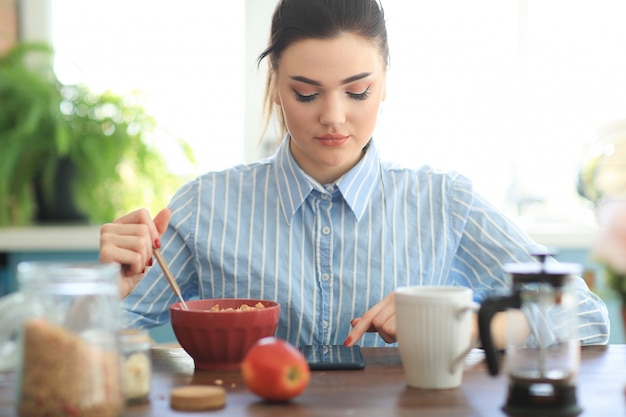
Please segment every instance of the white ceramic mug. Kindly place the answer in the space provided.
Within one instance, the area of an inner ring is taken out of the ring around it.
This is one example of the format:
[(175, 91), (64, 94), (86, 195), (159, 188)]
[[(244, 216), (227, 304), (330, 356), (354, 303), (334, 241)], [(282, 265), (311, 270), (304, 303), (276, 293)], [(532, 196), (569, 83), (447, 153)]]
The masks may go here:
[(480, 307), (472, 300), (473, 292), (470, 288), (449, 286), (412, 286), (397, 289), (395, 296), (397, 328), (397, 341), (405, 372), (407, 383), (410, 387), (425, 389), (447, 389), (459, 387), (462, 381), (463, 359), (472, 348), (471, 333), (472, 314)]

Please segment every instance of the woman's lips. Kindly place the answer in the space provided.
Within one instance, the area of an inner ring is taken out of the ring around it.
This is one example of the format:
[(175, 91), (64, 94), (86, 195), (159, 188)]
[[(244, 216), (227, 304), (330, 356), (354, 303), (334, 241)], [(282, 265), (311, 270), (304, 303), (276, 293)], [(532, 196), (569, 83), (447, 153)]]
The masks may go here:
[(318, 141), (323, 145), (328, 146), (339, 146), (343, 144), (348, 140), (349, 136), (341, 134), (325, 134), (317, 137)]

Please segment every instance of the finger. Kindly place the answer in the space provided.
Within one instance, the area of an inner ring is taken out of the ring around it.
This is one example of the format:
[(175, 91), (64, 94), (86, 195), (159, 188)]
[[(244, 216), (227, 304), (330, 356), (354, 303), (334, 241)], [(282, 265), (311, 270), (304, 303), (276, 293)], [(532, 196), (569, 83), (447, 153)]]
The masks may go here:
[[(147, 260), (145, 264), (149, 266), (152, 264), (152, 247), (160, 247), (160, 238), (166, 229), (171, 215), (171, 210), (168, 208), (164, 208), (152, 219), (147, 209), (139, 209), (117, 219), (110, 225), (104, 225), (101, 234), (102, 234), (108, 229), (112, 233), (141, 236), (145, 241), (145, 256)], [(124, 228), (115, 228), (111, 225), (125, 225)], [(132, 224), (139, 226), (138, 229), (130, 228)]]
[(114, 220), (112, 223), (119, 224), (147, 224), (152, 223), (152, 219), (150, 214), (148, 210), (144, 208), (140, 208), (129, 213)]
[[(143, 208), (134, 211), (128, 214), (117, 219), (112, 223), (117, 224), (137, 224), (146, 225), (148, 232), (146, 238), (150, 243), (151, 248), (154, 243), (160, 236), (160, 234), (155, 223), (147, 209)], [(161, 214), (165, 209), (158, 213)], [(169, 220), (169, 216), (167, 216), (167, 220)]]
[[(387, 343), (392, 343), (396, 341), (396, 321), (395, 314), (391, 315), (385, 321), (377, 326), (376, 324), (376, 318), (374, 321), (366, 331), (368, 333), (378, 332), (383, 340)], [(350, 321), (353, 328), (360, 320), (360, 318), (356, 318)]]
[[(113, 232), (124, 234), (135, 234), (144, 238), (149, 249), (146, 253), (147, 258), (151, 258), (152, 254), (151, 249), (154, 241), (158, 236), (158, 232), (148, 210), (144, 208), (134, 211), (113, 221), (112, 225), (141, 225), (145, 229), (119, 228), (116, 229), (110, 228)], [(111, 225), (104, 225), (101, 232), (101, 236), (106, 227)]]
[(146, 266), (151, 266), (152, 262), (152, 245), (150, 236), (148, 230), (148, 225), (133, 223), (129, 224), (121, 223), (110, 223), (102, 226), (100, 234), (100, 249), (99, 258), (100, 262), (115, 262), (122, 265), (122, 272), (123, 276), (131, 276), (138, 273), (142, 273)]
[[(360, 318), (353, 318), (350, 323), (353, 328), (361, 319), (362, 318)], [(376, 332), (376, 330), (372, 323), (372, 325), (365, 331), (369, 333), (372, 332)]]
[(100, 244), (101, 248), (107, 245), (118, 246), (143, 252), (144, 254), (149, 255), (151, 246), (150, 237), (148, 230), (148, 226), (144, 224), (120, 224), (110, 223), (102, 226), (100, 234)]
[(396, 329), (395, 310), (395, 305), (387, 300), (382, 303), (383, 307), (377, 315), (373, 319), (370, 328), (379, 333), (379, 334), (384, 341), (388, 343), (395, 342)]
[(171, 215), (171, 210), (168, 208), (164, 208), (155, 216), (154, 221), (155, 227), (157, 231), (158, 235), (154, 239), (159, 239), (165, 231), (169, 222)]
[(104, 234), (101, 237), (100, 252), (99, 256), (100, 262), (116, 262), (123, 266), (122, 271), (124, 276), (128, 276), (143, 272), (143, 270), (149, 263), (152, 248), (145, 237), (141, 235), (112, 233)]
[[(352, 330), (344, 342), (345, 346), (353, 346), (367, 331), (378, 331), (383, 336), (383, 340), (395, 338), (395, 320), (394, 293), (392, 292), (385, 297), (381, 302), (377, 304), (365, 313), (362, 317), (357, 320), (353, 320), (354, 326)], [(385, 325), (390, 331), (394, 331), (393, 335), (387, 334)], [(393, 321), (388, 322), (393, 319)]]
[(391, 343), (396, 341), (396, 322), (395, 299), (395, 292), (392, 292), (382, 301), (383, 307), (379, 314), (374, 318), (373, 323), (374, 328), (375, 328), (386, 343)]
[(353, 346), (373, 325), (373, 320), (374, 318), (382, 307), (383, 306), (379, 303), (366, 312), (363, 316), (356, 321), (353, 328), (345, 340), (344, 343), (345, 346)]
[(396, 342), (396, 318), (395, 313), (386, 319), (384, 323), (377, 327), (377, 330), (382, 339), (387, 343), (391, 343)]

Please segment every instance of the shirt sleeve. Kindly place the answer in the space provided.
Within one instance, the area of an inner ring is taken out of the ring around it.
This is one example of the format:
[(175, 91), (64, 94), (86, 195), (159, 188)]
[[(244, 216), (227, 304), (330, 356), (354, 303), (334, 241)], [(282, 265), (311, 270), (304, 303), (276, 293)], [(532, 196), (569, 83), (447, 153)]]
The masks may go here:
[[(182, 188), (176, 193), (169, 206), (172, 210), (172, 215), (167, 229), (161, 239), (161, 248), (163, 255), (179, 285), (184, 299), (188, 300), (198, 296), (198, 278), (191, 244), (193, 240), (192, 225), (196, 215), (196, 182), (191, 182)], [(122, 301), (121, 306), (123, 311), (122, 320), (123, 327), (136, 327), (149, 328), (166, 324), (169, 320), (169, 305), (178, 302), (178, 298), (169, 285), (159, 265), (155, 265), (149, 268), (144, 277), (131, 293)]]
[[(456, 223), (455, 229), (460, 231), (461, 235), (451, 272), (457, 282), (473, 289), (475, 300), (480, 303), (487, 297), (508, 292), (510, 288), (510, 278), (505, 269), (506, 263), (517, 263), (536, 262), (532, 252), (542, 248), (520, 229), (516, 224), (474, 191), (470, 181), (459, 175), (452, 184), (452, 192), (458, 208), (453, 211), (452, 217)], [(599, 296), (591, 291), (581, 277), (575, 277), (574, 288), (577, 296), (578, 336), (583, 344), (607, 344), (610, 330), (607, 308)]]

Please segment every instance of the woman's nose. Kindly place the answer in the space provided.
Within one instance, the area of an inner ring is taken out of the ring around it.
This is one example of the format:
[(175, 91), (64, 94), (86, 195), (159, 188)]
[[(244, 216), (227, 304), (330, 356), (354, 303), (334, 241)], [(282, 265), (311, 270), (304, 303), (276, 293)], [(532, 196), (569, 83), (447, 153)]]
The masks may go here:
[(340, 99), (337, 97), (332, 96), (323, 101), (320, 117), (320, 123), (323, 125), (329, 126), (341, 124), (345, 123), (345, 109), (344, 109)]

